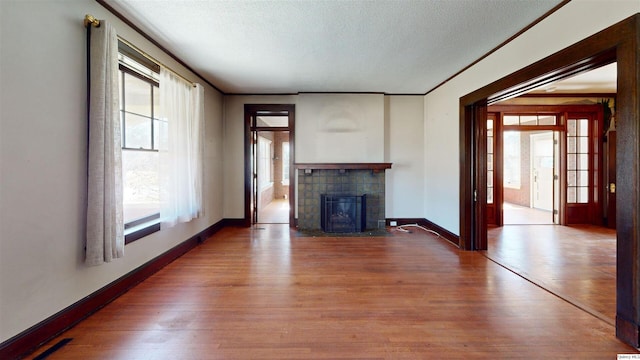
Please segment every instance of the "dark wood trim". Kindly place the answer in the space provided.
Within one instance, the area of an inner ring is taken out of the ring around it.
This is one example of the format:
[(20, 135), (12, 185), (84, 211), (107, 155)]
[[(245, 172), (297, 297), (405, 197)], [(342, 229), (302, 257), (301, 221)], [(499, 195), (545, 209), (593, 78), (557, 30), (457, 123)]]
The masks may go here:
[[(505, 105), (497, 104), (488, 106), (488, 111), (493, 112), (500, 112), (506, 115), (544, 114), (561, 116), (564, 113), (568, 111), (575, 112), (593, 112), (595, 107), (600, 107), (603, 105), (597, 104), (568, 104), (546, 105)], [(560, 123), (559, 118), (557, 125), (565, 125)], [(547, 126), (545, 125), (537, 125), (536, 127)], [(511, 125), (505, 125), (505, 129), (508, 126), (513, 126)]]
[(357, 95), (378, 94), (386, 96), (424, 96), (424, 93), (398, 93), (376, 92), (299, 92), (295, 93), (225, 93), (225, 95), (234, 96), (296, 96), (302, 94), (336, 94), (345, 95), (352, 94)]
[(456, 246), (460, 247), (460, 240), (459, 236), (436, 224), (427, 219), (423, 219), (423, 222), (419, 224), (434, 231), (438, 233), (444, 238), (449, 241)]
[(530, 24), (503, 42), (476, 60), (470, 64), (454, 74), (430, 90), (426, 91), (425, 95), (429, 94), (445, 84), (465, 71), (475, 65), (500, 49), (504, 46), (512, 41), (527, 31), (552, 14), (571, 1), (572, 0), (564, 0)]
[(377, 171), (389, 169), (392, 167), (392, 163), (295, 163), (294, 165), (296, 169), (303, 170), (368, 170), (372, 170)]
[[(468, 114), (475, 104), (515, 96), (537, 86), (600, 67), (612, 62), (617, 62), (617, 72), (618, 92), (616, 96), (616, 124), (621, 140), (617, 145), (617, 192), (626, 194), (617, 201), (617, 262), (616, 335), (623, 341), (635, 347), (640, 346), (640, 270), (640, 189), (637, 185), (640, 181), (640, 92), (640, 69), (637, 65), (640, 61), (640, 14), (636, 14), (537, 62), (464, 96), (460, 100), (460, 149), (461, 153), (460, 184), (461, 242), (469, 241), (465, 238), (472, 235), (478, 221), (483, 220), (474, 213), (475, 204), (469, 194), (476, 177), (478, 154), (472, 153), (478, 139), (473, 138), (478, 126)], [(480, 199), (482, 207), (486, 205), (486, 199)]]
[(247, 227), (246, 222), (247, 221), (243, 218), (226, 218), (225, 221), (224, 226), (233, 227)]
[(334, 91), (332, 92), (300, 92), (297, 94), (303, 94), (307, 95), (308, 94), (312, 94), (325, 95), (323, 94), (329, 95), (333, 94), (346, 95), (352, 94), (357, 95), (385, 95), (385, 93), (383, 92), (362, 92), (342, 91)]
[(26, 330), (0, 344), (0, 359), (10, 359), (19, 358), (33, 351), (37, 348), (88, 317), (170, 263), (195, 247), (217, 232), (225, 226), (226, 221), (222, 220), (195, 235), (100, 289)]
[[(277, 112), (287, 113), (288, 117), (288, 127), (268, 128), (259, 127), (265, 131), (289, 131), (289, 154), (290, 170), (294, 170), (295, 158), (295, 104), (244, 104), (244, 182), (245, 186), (244, 195), (244, 220), (243, 225), (248, 228), (252, 223), (251, 205), (252, 193), (252, 178), (251, 171), (252, 167), (251, 148), (251, 133), (259, 128), (252, 128), (251, 119), (252, 115), (260, 111)], [(295, 171), (290, 171), (289, 178), (289, 223), (290, 227), (295, 227)]]
[(386, 225), (389, 226), (391, 221), (395, 221), (399, 227), (402, 225), (416, 224), (438, 233), (441, 237), (450, 242), (455, 246), (459, 247), (459, 236), (424, 218), (386, 218)]
[(523, 94), (518, 97), (522, 98), (615, 98), (617, 93), (543, 93), (526, 93), (528, 94)]
[(617, 180), (616, 193), (625, 195), (617, 197), (616, 225), (617, 237), (617, 271), (616, 275), (617, 291), (617, 307), (616, 318), (630, 322), (633, 328), (633, 332), (619, 331), (618, 338), (637, 348), (640, 347), (640, 339), (638, 335), (640, 327), (640, 198), (640, 146), (640, 65), (640, 13), (613, 27), (618, 32), (610, 34), (617, 42), (616, 48), (618, 76), (617, 75), (618, 89), (616, 108), (617, 147), (616, 152), (616, 174)]
[(168, 55), (198, 77), (203, 81), (223, 95), (227, 94), (193, 69), (177, 56), (168, 50), (154, 39), (142, 30), (136, 25), (131, 21), (111, 6), (104, 0), (96, 0), (96, 2), (102, 6), (108, 11), (118, 18), (146, 39), (155, 46)]

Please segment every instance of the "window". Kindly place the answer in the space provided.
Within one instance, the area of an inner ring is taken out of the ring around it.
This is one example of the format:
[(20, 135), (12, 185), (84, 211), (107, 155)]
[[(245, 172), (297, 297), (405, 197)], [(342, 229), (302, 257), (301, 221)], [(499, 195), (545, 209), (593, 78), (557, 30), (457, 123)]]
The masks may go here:
[(494, 157), (494, 134), (493, 119), (488, 119), (487, 122), (487, 204), (493, 204), (494, 200), (494, 183), (493, 185), (494, 175), (493, 163)]
[(283, 142), (282, 145), (282, 184), (286, 186), (287, 185), (289, 185), (289, 170), (290, 172), (289, 163), (289, 142)]
[(273, 150), (272, 141), (262, 136), (258, 136), (258, 186), (262, 189), (266, 187), (271, 186), (273, 181), (272, 174), (272, 158)]
[(503, 125), (508, 126), (512, 125), (519, 126), (534, 126), (557, 125), (557, 115), (547, 115), (541, 114), (539, 115), (505, 115), (503, 118)]
[(503, 162), (504, 176), (503, 181), (504, 187), (509, 188), (520, 189), (521, 183), (521, 147), (520, 132), (514, 131), (505, 131), (503, 134), (503, 149), (504, 157)]
[(158, 108), (159, 92), (158, 73), (131, 58), (121, 51), (119, 57), (120, 115), (122, 139), (123, 211), (125, 231), (125, 244), (160, 229), (156, 219), (160, 218), (160, 201), (158, 140), (160, 120), (155, 116)]
[(590, 184), (589, 177), (589, 119), (583, 118), (570, 119), (567, 120), (567, 203), (589, 203), (589, 188)]

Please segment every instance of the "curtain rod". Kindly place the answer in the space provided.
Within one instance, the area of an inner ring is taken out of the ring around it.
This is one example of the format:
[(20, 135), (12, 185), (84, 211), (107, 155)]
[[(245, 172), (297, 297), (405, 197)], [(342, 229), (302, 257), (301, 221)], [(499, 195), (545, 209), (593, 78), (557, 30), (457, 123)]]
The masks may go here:
[(89, 14), (87, 14), (86, 16), (85, 14), (84, 25), (86, 27), (88, 27), (90, 25), (94, 27), (99, 27), (100, 25), (100, 21), (93, 16)]
[[(197, 83), (195, 83), (176, 72), (171, 69), (145, 52), (125, 39), (118, 35), (118, 40), (121, 41), (139, 53), (144, 57), (153, 62), (159, 65), (167, 70), (190, 84), (195, 87)], [(90, 25), (94, 27), (100, 27), (100, 20), (96, 19), (93, 15), (87, 14), (84, 20), (84, 26), (87, 27)]]

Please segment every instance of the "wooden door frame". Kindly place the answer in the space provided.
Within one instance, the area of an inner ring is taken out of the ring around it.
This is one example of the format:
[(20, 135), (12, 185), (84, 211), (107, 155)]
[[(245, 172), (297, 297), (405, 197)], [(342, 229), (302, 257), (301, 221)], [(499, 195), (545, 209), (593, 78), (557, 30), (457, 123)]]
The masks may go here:
[(617, 61), (617, 83), (616, 124), (620, 134), (616, 153), (617, 161), (617, 192), (626, 194), (617, 201), (617, 227), (616, 286), (617, 290), (616, 309), (616, 337), (635, 347), (640, 347), (640, 192), (638, 186), (640, 179), (640, 68), (640, 13), (628, 18), (537, 62), (462, 97), (460, 104), (460, 247), (466, 250), (486, 250), (486, 235), (487, 227), (482, 208), (486, 206), (486, 198), (477, 196), (474, 202), (474, 190), (479, 196), (481, 189), (486, 189), (486, 162), (478, 151), (474, 151), (482, 141), (482, 127), (486, 128), (486, 111), (483, 119), (481, 108), (489, 104), (525, 93), (536, 87), (603, 66)]
[[(289, 131), (289, 192), (288, 196), (289, 204), (289, 223), (290, 227), (295, 227), (295, 173), (294, 169), (295, 157), (295, 104), (244, 104), (244, 110), (244, 177), (245, 188), (244, 195), (244, 214), (243, 225), (249, 227), (253, 222), (251, 209), (252, 187), (252, 153), (251, 149), (252, 141), (252, 131)], [(252, 128), (251, 118), (261, 111), (273, 113), (286, 113), (288, 117), (288, 128), (269, 127), (261, 128)]]

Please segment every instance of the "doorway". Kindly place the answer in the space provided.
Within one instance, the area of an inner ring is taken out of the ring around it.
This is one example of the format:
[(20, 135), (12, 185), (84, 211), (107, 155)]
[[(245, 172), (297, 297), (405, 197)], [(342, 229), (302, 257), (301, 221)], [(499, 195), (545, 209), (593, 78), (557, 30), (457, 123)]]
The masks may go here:
[(533, 225), (554, 224), (554, 196), (556, 183), (553, 176), (559, 173), (554, 142), (554, 131), (505, 131), (503, 135), (504, 173), (503, 190), (503, 225)]
[(294, 201), (295, 187), (293, 167), (294, 161), (295, 105), (246, 104), (245, 109), (245, 215), (244, 222), (245, 226), (270, 223), (295, 225), (294, 216)]
[(257, 210), (252, 223), (269, 224), (289, 224), (289, 171), (290, 167), (289, 160), (289, 131), (255, 131), (256, 141), (254, 145), (254, 155), (255, 159), (253, 171), (256, 175), (255, 193), (251, 196), (257, 200), (256, 207)]
[[(594, 35), (508, 76), (466, 95), (460, 99), (460, 151), (461, 155), (460, 170), (460, 247), (469, 250), (487, 249), (486, 200), (486, 146), (483, 139), (488, 104), (521, 94), (541, 85), (594, 69), (617, 61), (617, 96), (616, 113), (621, 120), (617, 125), (619, 131), (616, 152), (616, 176), (618, 180), (616, 191), (628, 193), (624, 198), (617, 199), (616, 254), (616, 337), (635, 347), (640, 346), (640, 314), (636, 310), (640, 304), (640, 294), (635, 291), (640, 285), (637, 249), (640, 242), (640, 230), (634, 225), (639, 213), (638, 203), (634, 200), (638, 198), (638, 178), (639, 148), (640, 98), (637, 93), (640, 78), (637, 67), (637, 60), (640, 56), (638, 41), (640, 15), (635, 15)], [(626, 141), (620, 141), (623, 133)]]

